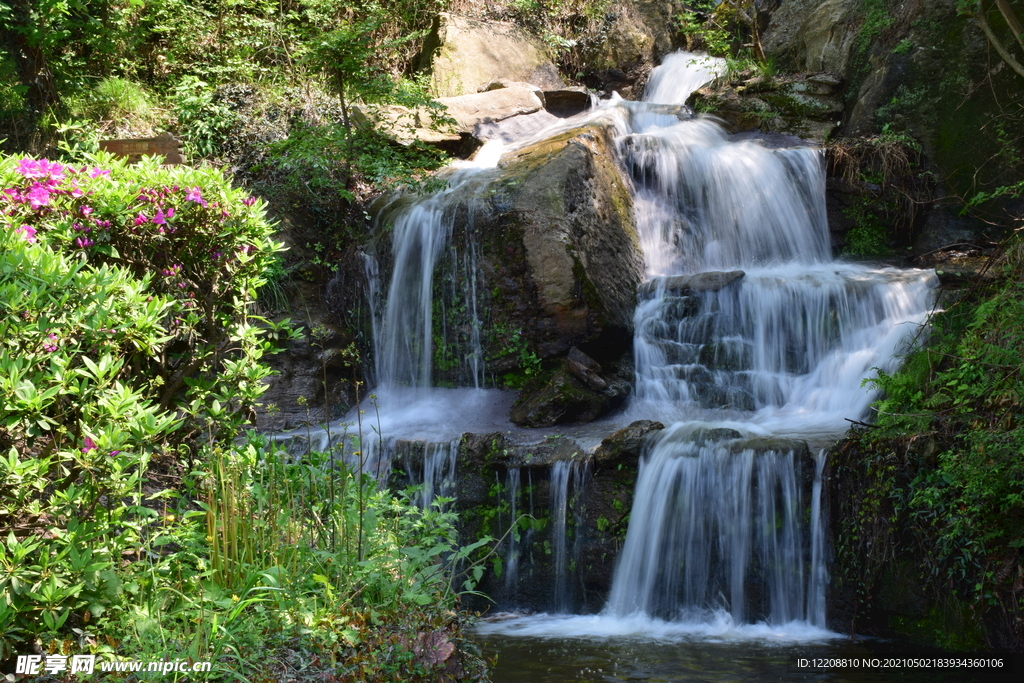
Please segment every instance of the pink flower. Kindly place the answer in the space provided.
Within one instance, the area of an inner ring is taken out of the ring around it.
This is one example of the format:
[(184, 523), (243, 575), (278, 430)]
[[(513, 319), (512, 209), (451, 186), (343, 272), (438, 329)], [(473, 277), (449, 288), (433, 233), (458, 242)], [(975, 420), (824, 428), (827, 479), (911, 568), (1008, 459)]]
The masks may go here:
[(109, 176), (111, 171), (93, 167), (88, 172), (89, 177), (94, 179), (101, 176)]
[(162, 208), (158, 208), (155, 216), (153, 217), (152, 222), (156, 224), (166, 224), (167, 220), (174, 216), (174, 211), (173, 207), (168, 209), (166, 213), (164, 212)]
[(90, 247), (95, 243), (87, 237), (80, 237), (75, 239), (75, 243), (80, 249), (84, 249)]
[(82, 453), (87, 453), (92, 450), (96, 450), (96, 445), (94, 441), (90, 437), (86, 436), (83, 441), (84, 447), (80, 449)]
[(23, 239), (30, 243), (33, 243), (37, 241), (36, 234), (36, 229), (28, 225), (22, 225), (21, 227), (17, 228), (15, 232), (21, 235)]
[(147, 223), (149, 219), (144, 213), (140, 212), (137, 216), (134, 221), (134, 225), (137, 226)]
[(39, 208), (49, 203), (50, 191), (45, 187), (38, 183), (34, 183), (30, 189), (26, 196), (32, 208)]
[(251, 206), (256, 202), (256, 198), (251, 196), (242, 200), (243, 205), (247, 206), (247, 207)]
[(80, 208), (80, 213), (85, 216), (89, 215), (93, 212), (93, 208), (89, 206), (83, 204)]
[(21, 159), (16, 170), (25, 178), (33, 179), (50, 178), (56, 181), (62, 181), (64, 178), (64, 173), (65, 167), (58, 163), (49, 161), (45, 159), (38, 160), (26, 159)]
[(200, 188), (197, 186), (189, 189), (185, 197), (186, 201), (191, 201), (199, 204), (205, 208), (208, 206), (207, 201), (203, 199)]

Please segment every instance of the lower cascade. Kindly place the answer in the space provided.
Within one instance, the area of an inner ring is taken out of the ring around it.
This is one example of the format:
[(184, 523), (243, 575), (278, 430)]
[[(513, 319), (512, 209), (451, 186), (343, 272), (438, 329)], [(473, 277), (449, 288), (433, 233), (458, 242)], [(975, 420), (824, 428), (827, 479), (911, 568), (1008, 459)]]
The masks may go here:
[[(482, 633), (546, 636), (732, 633), (800, 638), (828, 637), (825, 605), (829, 554), (821, 489), (826, 456), (820, 446), (865, 416), (873, 395), (864, 383), (879, 370), (892, 371), (908, 341), (921, 332), (932, 304), (935, 273), (835, 261), (830, 253), (822, 153), (794, 139), (788, 147), (729, 134), (712, 119), (695, 116), (680, 104), (721, 68), (712, 60), (677, 53), (652, 73), (647, 96), (664, 102), (611, 101), (560, 123), (529, 140), (485, 147), (474, 162), (452, 173), (448, 189), (424, 198), (401, 197), (389, 205), (393, 262), (389, 289), (376, 274), (385, 269), (368, 255), (376, 346), (377, 437), (364, 440), (357, 466), (386, 475), (403, 458), (408, 479), (422, 484), (420, 504), (464, 494), (458, 461), (461, 435), (472, 432), (529, 444), (561, 433), (526, 431), (508, 424), (509, 392), (483, 388), (494, 383), (481, 340), (484, 336), (479, 235), (468, 229), (452, 244), (454, 217), (474, 221), (473, 198), (488, 197), (498, 160), (514, 157), (517, 149), (589, 124), (610, 129), (616, 166), (629, 190), (645, 275), (633, 315), (634, 390), (624, 407), (603, 418), (576, 441), (589, 446), (634, 420), (657, 420), (668, 427), (643, 444), (628, 523), (603, 607), (593, 601), (583, 576), (586, 512), (593, 474), (588, 453), (544, 445), (551, 457), (539, 465), (533, 451), (496, 469), (477, 489), (497, 491), (501, 502), (494, 516), (510, 530), (495, 552), (506, 573), (494, 582), (499, 609), (522, 607), (523, 587), (549, 580), (545, 614), (484, 622)], [(446, 368), (445, 381), (474, 389), (433, 388), (432, 366)], [(448, 280), (435, 282), (437, 265), (447, 257)], [(333, 427), (314, 437), (330, 444)]]
[(638, 613), (668, 619), (707, 620), (718, 610), (727, 613), (736, 624), (757, 620), (780, 625), (802, 619), (815, 626), (824, 628), (823, 600), (825, 585), (820, 551), (806, 568), (806, 551), (822, 533), (820, 514), (812, 515), (810, 526), (803, 522), (806, 498), (819, 492), (823, 454), (814, 459), (814, 491), (802, 491), (802, 471), (806, 465), (795, 451), (780, 449), (757, 454), (753, 449), (731, 449), (727, 443), (694, 441), (682, 428), (664, 436), (654, 447), (639, 474), (629, 530), (604, 615), (623, 618)]

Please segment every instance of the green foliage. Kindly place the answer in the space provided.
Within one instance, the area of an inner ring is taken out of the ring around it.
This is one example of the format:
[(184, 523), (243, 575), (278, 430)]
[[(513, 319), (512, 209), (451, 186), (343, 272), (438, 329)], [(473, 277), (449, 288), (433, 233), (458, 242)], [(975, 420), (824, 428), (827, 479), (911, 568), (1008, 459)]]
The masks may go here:
[(898, 533), (902, 538), (934, 596), (947, 589), (979, 611), (996, 606), (1012, 620), (1024, 612), (1024, 604), (1013, 588), (1014, 574), (1004, 568), (1024, 547), (1024, 431), (1018, 408), (1024, 400), (1020, 330), (1024, 322), (1024, 288), (1019, 277), (1024, 267), (1018, 242), (1003, 260), (1003, 283), (972, 301), (964, 299), (934, 319), (929, 345), (910, 354), (903, 369), (893, 374), (882, 374), (873, 383), (884, 393), (875, 406), (878, 415), (877, 428), (857, 435), (840, 448), (842, 466), (859, 469), (866, 488), (858, 495), (859, 509), (844, 521), (839, 547), (843, 562), (852, 562), (846, 581), (871, 585)]
[(889, 229), (877, 212), (876, 200), (868, 195), (862, 195), (844, 211), (845, 215), (855, 221), (855, 225), (847, 232), (844, 253), (855, 256), (872, 258), (889, 256), (893, 253), (889, 241)]
[[(159, 167), (155, 160), (131, 167), (104, 154), (85, 159), (91, 165), (79, 168), (26, 159), (0, 159), (0, 182), (6, 189), (0, 200), (8, 204), (4, 220), (9, 230), (31, 229), (34, 239), (73, 254), (94, 268), (106, 265), (124, 268), (146, 284), (151, 293), (171, 300), (163, 322), (168, 338), (156, 353), (140, 349), (126, 360), (136, 376), (148, 378), (162, 408), (176, 407), (189, 417), (189, 435), (208, 430), (205, 421), (219, 418), (228, 405), (241, 412), (252, 406), (262, 391), (261, 381), (269, 372), (258, 362), (269, 346), (248, 310), (279, 245), (270, 239), (272, 228), (266, 221), (262, 204), (229, 186), (219, 172), (209, 168)], [(230, 436), (244, 420), (218, 421), (221, 436)]]
[(890, 27), (895, 23), (895, 17), (891, 15), (888, 7), (887, 0), (862, 0), (861, 7), (861, 12), (863, 19), (853, 46), (854, 53), (860, 60), (864, 60), (871, 45), (875, 41)]
[(235, 115), (227, 106), (217, 101), (214, 89), (205, 82), (194, 76), (186, 76), (172, 91), (170, 97), (178, 122), (186, 153), (194, 156), (213, 157), (219, 153), (222, 140), (235, 121)]
[(264, 169), (276, 174), (284, 188), (298, 198), (322, 202), (333, 196), (336, 201), (350, 201), (355, 197), (349, 186), (349, 177), (353, 174), (376, 187), (383, 187), (415, 184), (425, 174), (443, 165), (448, 158), (444, 153), (418, 142), (407, 146), (400, 145), (370, 130), (359, 129), (350, 132), (341, 124), (310, 125), (301, 123), (290, 131), (287, 139), (270, 144)]
[(137, 552), (156, 513), (147, 507), (164, 495), (145, 481), (151, 459), (191, 445), (200, 430), (209, 438), (232, 438), (244, 423), (269, 371), (259, 361), (268, 345), (247, 314), (275, 246), (259, 208), (210, 169), (161, 169), (152, 162), (134, 168), (100, 155), (79, 168), (33, 159), (0, 158), (3, 212), (0, 251), (0, 452), (0, 521), (10, 531), (0, 547), (3, 593), (4, 651), (43, 633), (53, 635), (103, 614), (123, 601), (122, 557)]
[(680, 33), (685, 36), (688, 50), (706, 50), (710, 55), (725, 58), (729, 75), (751, 72), (769, 79), (776, 73), (775, 59), (768, 58), (761, 49), (758, 28), (755, 18), (758, 11), (752, 2), (744, 0), (726, 0), (722, 2), (709, 2), (700, 0), (688, 4), (688, 8), (675, 17)]
[[(455, 657), (436, 662), (415, 649), (424, 632), (441, 652), (465, 651), (455, 600), (483, 571), (472, 558), (488, 540), (457, 548), (454, 515), (440, 506), (420, 511), (408, 498), (381, 491), (364, 471), (360, 432), (346, 437), (348, 466), (339, 452), (293, 457), (251, 434), (236, 440), (269, 370), (259, 362), (268, 345), (248, 311), (276, 258), (261, 204), (232, 188), (213, 169), (160, 168), (152, 160), (134, 168), (101, 155), (75, 167), (34, 159), (0, 158), (4, 223), (0, 236), (0, 516), (7, 535), (0, 542), (0, 657), (29, 650), (60, 651), (68, 637), (77, 637), (81, 650), (111, 659), (165, 659), (167, 652), (215, 664), (208, 680), (243, 680), (258, 674), (274, 680), (285, 657), (316, 657), (324, 674), (380, 681), (432, 681)], [(466, 680), (483, 676), (482, 662), (460, 655), (457, 666)], [(161, 491), (156, 476), (160, 471), (179, 481), (178, 491)], [(188, 450), (191, 470), (177, 461)], [(268, 648), (283, 654), (267, 659)]]
[(521, 330), (511, 328), (506, 325), (499, 323), (491, 326), (490, 333), (494, 338), (492, 345), (496, 350), (489, 362), (502, 361), (515, 363), (516, 369), (501, 376), (501, 382), (503, 386), (514, 389), (522, 389), (527, 383), (537, 379), (540, 375), (542, 370), (542, 360), (533, 350)]

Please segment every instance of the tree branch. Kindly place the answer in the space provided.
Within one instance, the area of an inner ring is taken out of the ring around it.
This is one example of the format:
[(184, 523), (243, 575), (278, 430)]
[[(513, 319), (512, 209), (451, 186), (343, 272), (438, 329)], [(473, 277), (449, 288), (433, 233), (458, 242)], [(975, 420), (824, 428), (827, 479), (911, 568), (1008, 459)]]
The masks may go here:
[(990, 43), (1003, 60), (1022, 77), (1024, 77), (1024, 68), (1008, 51), (995, 35), (985, 16), (985, 9), (983, 0), (979, 0), (979, 11), (975, 16)]

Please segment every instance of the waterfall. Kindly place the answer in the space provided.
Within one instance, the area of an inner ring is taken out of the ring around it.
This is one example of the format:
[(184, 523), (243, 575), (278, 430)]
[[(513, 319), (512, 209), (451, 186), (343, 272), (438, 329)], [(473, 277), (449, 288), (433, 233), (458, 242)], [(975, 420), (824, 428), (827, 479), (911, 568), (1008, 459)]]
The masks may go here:
[(553, 602), (556, 612), (566, 612), (571, 608), (572, 599), (569, 578), (577, 563), (577, 553), (573, 552), (572, 562), (570, 567), (568, 536), (569, 511), (573, 511), (576, 532), (574, 536), (573, 549), (578, 550), (578, 531), (580, 527), (579, 519), (581, 512), (579, 505), (570, 505), (571, 498), (580, 494), (585, 464), (573, 461), (558, 461), (552, 465), (551, 471), (549, 495), (552, 530), (553, 571), (554, 575)]
[[(652, 446), (640, 465), (628, 531), (604, 614), (619, 619), (634, 615), (708, 623), (726, 613), (733, 624), (760, 622), (779, 625), (801, 620), (825, 627), (826, 548), (820, 496), (824, 454), (815, 460), (812, 491), (801, 490), (802, 470), (811, 466), (786, 448), (752, 450), (735, 439), (705, 441), (687, 420), (725, 420), (747, 433), (808, 437), (842, 433), (846, 418), (861, 419), (873, 397), (861, 385), (877, 368), (892, 369), (901, 348), (926, 320), (935, 274), (836, 262), (831, 259), (824, 201), (824, 170), (820, 151), (804, 147), (774, 149), (750, 139), (735, 141), (712, 120), (633, 119), (633, 128), (620, 141), (620, 149), (637, 189), (636, 214), (649, 280), (641, 289), (635, 320), (636, 392), (631, 411), (677, 423)], [(706, 67), (673, 58), (656, 70), (647, 94), (678, 99), (664, 82), (687, 83), (707, 77)]]
[(509, 534), (506, 543), (504, 567), (505, 577), (505, 587), (507, 599), (515, 600), (519, 577), (518, 566), (519, 568), (520, 544), (519, 531), (517, 522), (519, 517), (518, 502), (520, 491), (520, 468), (511, 468), (507, 471), (505, 488), (509, 502), (511, 524), (517, 525)]
[[(641, 457), (628, 528), (603, 612), (560, 632), (569, 635), (630, 633), (664, 623), (705, 632), (799, 624), (819, 634), (826, 624), (825, 593), (828, 581), (827, 511), (821, 501), (826, 458), (805, 446), (843, 433), (850, 420), (863, 419), (873, 396), (863, 384), (878, 370), (894, 370), (901, 350), (926, 322), (936, 281), (934, 273), (837, 261), (832, 257), (825, 203), (825, 172), (822, 152), (794, 139), (789, 147), (727, 132), (713, 118), (695, 116), (683, 106), (692, 91), (723, 72), (721, 61), (679, 52), (653, 71), (642, 103), (613, 99), (578, 119), (565, 119), (521, 145), (593, 120), (608, 123), (621, 171), (628, 176), (647, 281), (639, 289), (634, 317), (635, 394), (619, 419), (658, 419), (669, 426)], [(479, 388), (485, 375), (477, 301), (479, 247), (471, 239), (454, 245), (452, 235), (456, 211), (466, 212), (472, 225), (473, 199), (484, 193), (501, 148), (484, 148), (476, 161), (449, 172), (447, 189), (430, 195), (400, 197), (379, 216), (390, 225), (393, 265), (387, 286), (381, 281), (382, 256), (368, 256), (378, 390), (395, 401), (384, 415), (381, 444), (364, 449), (375, 464), (387, 463), (395, 433), (445, 443), (424, 456), (422, 504), (451, 489), (457, 434), (508, 431), (508, 425), (472, 421), (500, 413), (509, 406), (474, 390), (431, 390), (438, 351), (434, 343), (459, 330), (459, 382)], [(566, 460), (553, 463), (549, 481), (552, 605), (564, 625), (573, 606), (583, 517), (579, 493), (586, 488), (586, 466)], [(505, 594), (514, 600), (521, 585), (525, 592), (543, 550), (532, 547), (533, 525), (521, 538), (511, 533), (502, 550)], [(523, 506), (520, 470), (512, 467), (492, 482), (507, 492), (512, 524)], [(532, 468), (528, 468), (529, 514), (534, 514)]]
[(653, 71), (646, 86), (643, 99), (646, 101), (667, 104), (685, 104), (691, 93), (710, 81), (725, 73), (726, 63), (724, 59), (680, 51), (667, 55), (660, 68)]
[(430, 443), (426, 444), (423, 462), (421, 487), (416, 501), (419, 507), (425, 509), (429, 508), (437, 497), (451, 498), (454, 496), (456, 481), (455, 476), (459, 440), (454, 440), (448, 443)]
[[(804, 600), (808, 586), (804, 568), (803, 497), (800, 490), (801, 464), (792, 450), (757, 453), (750, 449), (732, 450), (727, 443), (700, 443), (669, 433), (655, 445), (639, 474), (629, 530), (605, 613), (622, 618), (638, 612), (667, 619), (707, 620), (717, 609), (727, 611), (735, 623), (766, 619), (771, 623), (782, 624), (805, 617)], [(763, 588), (763, 595), (751, 596), (752, 584)], [(758, 574), (756, 583), (748, 580)]]
[[(428, 388), (432, 386), (432, 373), (435, 357), (435, 325), (442, 326), (440, 339), (448, 339), (447, 331), (443, 327), (449, 318), (442, 312), (435, 321), (435, 307), (445, 300), (436, 296), (435, 276), (443, 256), (448, 252), (449, 266), (463, 277), (452, 276), (450, 286), (458, 294), (467, 310), (469, 330), (468, 348), (460, 348), (449, 354), (455, 363), (467, 362), (470, 379), (477, 388), (481, 385), (484, 370), (480, 336), (476, 283), (478, 248), (469, 235), (461, 253), (450, 240), (457, 208), (487, 185), (488, 170), (496, 166), (502, 147), (493, 141), (479, 151), (476, 162), (453, 163), (447, 176), (448, 186), (445, 190), (423, 196), (400, 195), (393, 198), (392, 205), (382, 209), (377, 215), (390, 223), (393, 264), (383, 310), (373, 321), (376, 378), (379, 386), (386, 388), (401, 387)], [(376, 259), (371, 258), (366, 270), (370, 281), (371, 305), (375, 309), (381, 290)]]

